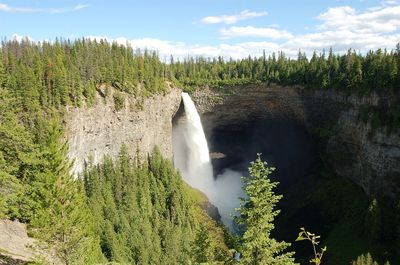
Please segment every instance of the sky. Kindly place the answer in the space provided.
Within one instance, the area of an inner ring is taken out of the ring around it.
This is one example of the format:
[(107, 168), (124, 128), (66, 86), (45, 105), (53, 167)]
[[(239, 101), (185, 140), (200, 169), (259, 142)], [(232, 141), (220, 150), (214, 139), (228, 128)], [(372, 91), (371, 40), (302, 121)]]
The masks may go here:
[(296, 57), (299, 50), (306, 52), (309, 57), (314, 51), (320, 52), (332, 48), (334, 52), (343, 53), (351, 48), (361, 53), (380, 48), (394, 49), (400, 38), (400, 0), (242, 0), (104, 0), (16, 0), (10, 1), (0, 0), (0, 38), (5, 39), (20, 39), (27, 37), (34, 41), (54, 41), (56, 37), (72, 39), (80, 38), (105, 39), (123, 44), (128, 43), (135, 48), (145, 48), (158, 51), (161, 57), (168, 58), (171, 54), (177, 57), (196, 56), (205, 56), (209, 57), (220, 56), (237, 59), (249, 56), (260, 56), (264, 50), (267, 54), (282, 51), (289, 56)]

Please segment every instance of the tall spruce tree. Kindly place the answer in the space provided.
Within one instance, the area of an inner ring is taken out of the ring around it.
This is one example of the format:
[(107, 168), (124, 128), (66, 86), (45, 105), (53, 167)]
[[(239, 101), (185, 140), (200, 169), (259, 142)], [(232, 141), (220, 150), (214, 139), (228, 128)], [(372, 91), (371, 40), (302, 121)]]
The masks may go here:
[(40, 202), (40, 208), (31, 223), (34, 228), (34, 234), (45, 243), (48, 248), (56, 253), (56, 255), (61, 262), (66, 265), (77, 264), (93, 264), (103, 260), (102, 256), (98, 247), (98, 240), (93, 233), (93, 220), (90, 215), (86, 202), (82, 182), (73, 178), (70, 174), (71, 164), (68, 160), (67, 155), (67, 142), (61, 142), (61, 129), (58, 121), (53, 121), (50, 126), (46, 147), (42, 154), (46, 165), (45, 170), (41, 172), (33, 183), (34, 188), (37, 198)]
[(245, 264), (260, 265), (287, 265), (294, 264), (293, 252), (285, 252), (286, 248), (291, 244), (284, 242), (280, 242), (271, 237), (271, 232), (274, 228), (273, 221), (280, 211), (276, 209), (276, 205), (282, 197), (281, 195), (276, 195), (273, 190), (279, 183), (273, 182), (269, 179), (269, 175), (273, 172), (274, 168), (268, 167), (266, 162), (262, 161), (259, 153), (256, 160), (252, 162), (249, 168), (250, 177), (243, 179), (246, 197), (241, 199), (240, 208), (237, 209), (240, 214), (237, 219), (237, 222), (244, 227), (245, 231), (242, 238), (241, 255), (242, 253), (241, 263)]

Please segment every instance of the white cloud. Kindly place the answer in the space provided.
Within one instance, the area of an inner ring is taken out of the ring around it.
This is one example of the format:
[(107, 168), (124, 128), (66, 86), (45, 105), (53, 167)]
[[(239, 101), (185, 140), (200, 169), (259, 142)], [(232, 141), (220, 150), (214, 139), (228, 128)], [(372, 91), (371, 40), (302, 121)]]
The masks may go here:
[(75, 10), (77, 11), (88, 7), (88, 5), (86, 4), (79, 4), (77, 5), (72, 9)]
[(11, 39), (20, 42), (23, 40), (26, 40), (24, 39), (31, 41), (35, 41), (29, 36), (23, 36), (15, 33), (15, 34), (12, 35)]
[(220, 30), (221, 35), (223, 38), (244, 37), (259, 37), (263, 38), (282, 39), (289, 39), (293, 38), (293, 35), (287, 31), (283, 30), (279, 30), (275, 28), (259, 28), (251, 26), (247, 26), (243, 27), (231, 27), (227, 29), (224, 28)]
[[(242, 37), (256, 37), (265, 38), (265, 41), (245, 41), (234, 43), (223, 39), (219, 45), (202, 45), (149, 38), (134, 39), (120, 38), (111, 39), (106, 37), (96, 36), (88, 36), (92, 39), (105, 39), (111, 42), (114, 41), (123, 45), (128, 44), (135, 48), (154, 50), (158, 51), (161, 59), (168, 59), (171, 54), (181, 59), (190, 56), (200, 56), (211, 57), (220, 56), (237, 59), (249, 56), (261, 56), (264, 49), (268, 55), (273, 52), (282, 51), (292, 57), (296, 57), (299, 49), (306, 52), (309, 57), (313, 51), (321, 52), (332, 47), (335, 52), (344, 53), (350, 48), (354, 49), (363, 53), (380, 48), (393, 49), (400, 40), (400, 6), (382, 6), (376, 9), (360, 12), (351, 7), (343, 6), (329, 9), (317, 17), (320, 22), (315, 31), (302, 34), (296, 34), (274, 27), (258, 28), (250, 26), (244, 27), (230, 27), (220, 30), (221, 37), (225, 38)], [(21, 36), (15, 34), (15, 38), (21, 40)]]
[(23, 7), (16, 7), (12, 6), (2, 3), (0, 3), (0, 11), (4, 12), (13, 13), (51, 13), (55, 14), (64, 13), (82, 10), (83, 9), (87, 7), (88, 7), (88, 5), (80, 4), (75, 6), (71, 8), (43, 8)]
[(375, 50), (379, 48), (388, 48), (390, 49), (395, 47), (396, 43), (400, 41), (400, 34), (386, 35), (382, 35), (370, 33), (361, 34), (346, 30), (340, 30), (336, 31), (327, 31), (315, 33), (300, 35), (282, 44), (281, 47), (292, 50), (297, 47), (309, 53), (316, 51), (328, 50), (331, 46), (336, 52), (345, 53), (350, 48), (354, 49), (361, 52), (365, 52), (369, 50)]
[(217, 24), (221, 23), (228, 24), (234, 24), (238, 22), (239, 21), (253, 18), (257, 17), (266, 16), (268, 13), (266, 11), (258, 12), (253, 12), (248, 10), (244, 10), (237, 14), (233, 15), (228, 15), (210, 16), (204, 17), (199, 21), (205, 24)]
[(329, 8), (328, 11), (318, 16), (317, 18), (324, 22), (318, 28), (322, 30), (347, 30), (359, 33), (387, 33), (396, 31), (400, 26), (400, 6), (391, 6), (367, 11), (359, 14), (354, 8), (347, 6), (343, 6), (341, 7)]
[(380, 3), (384, 6), (389, 6), (396, 5), (400, 4), (400, 0), (384, 0)]
[(143, 50), (145, 49), (158, 51), (160, 58), (168, 60), (170, 55), (181, 59), (186, 58), (189, 56), (198, 56), (213, 57), (222, 56), (226, 58), (232, 58), (237, 59), (247, 57), (249, 54), (254, 55), (261, 55), (264, 50), (271, 52), (279, 50), (279, 45), (275, 43), (263, 41), (264, 42), (245, 42), (231, 45), (229, 44), (222, 43), (218, 45), (207, 45), (189, 44), (182, 42), (175, 42), (151, 38), (146, 38), (129, 40), (129, 39), (123, 37), (114, 39), (100, 36), (88, 36), (89, 39), (96, 40), (104, 39), (110, 42), (116, 42), (119, 44), (124, 45), (129, 44), (134, 49), (139, 48)]

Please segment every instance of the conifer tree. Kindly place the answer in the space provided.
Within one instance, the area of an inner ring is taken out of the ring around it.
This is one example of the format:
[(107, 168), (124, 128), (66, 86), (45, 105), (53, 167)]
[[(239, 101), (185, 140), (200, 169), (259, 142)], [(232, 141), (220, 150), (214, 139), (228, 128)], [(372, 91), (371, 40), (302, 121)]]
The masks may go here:
[(367, 235), (371, 242), (378, 240), (381, 234), (381, 221), (382, 223), (381, 216), (381, 210), (379, 206), (377, 199), (373, 199), (370, 204), (368, 208), (368, 210), (365, 217), (365, 231)]
[(367, 255), (362, 255), (356, 258), (358, 259), (354, 261), (353, 260), (352, 265), (378, 265), (378, 263), (377, 262), (373, 260), (372, 255), (371, 257), (370, 253), (365, 254)]
[(245, 231), (242, 238), (242, 245), (241, 252), (242, 256), (241, 263), (246, 264), (259, 265), (263, 264), (274, 265), (285, 265), (294, 264), (293, 252), (285, 252), (286, 248), (291, 244), (284, 242), (280, 242), (271, 237), (271, 232), (274, 228), (273, 221), (280, 211), (276, 209), (276, 205), (282, 197), (281, 195), (276, 195), (273, 190), (279, 183), (273, 182), (269, 179), (269, 175), (273, 172), (274, 168), (267, 166), (267, 163), (261, 160), (259, 153), (256, 160), (252, 162), (249, 170), (250, 176), (247, 178), (243, 178), (244, 186), (244, 190), (247, 197), (241, 199), (240, 208), (237, 209), (240, 214), (237, 219), (238, 223), (244, 227)]
[(75, 264), (90, 264), (103, 259), (96, 244), (97, 240), (93, 234), (93, 221), (90, 216), (86, 203), (83, 188), (83, 183), (73, 178), (70, 174), (71, 164), (68, 160), (67, 155), (67, 142), (61, 143), (61, 132), (58, 121), (54, 121), (50, 126), (47, 144), (43, 153), (43, 157), (46, 161), (47, 165), (45, 169), (36, 180), (34, 184), (38, 198), (41, 204), (37, 214), (33, 218), (32, 223), (36, 236), (40, 239), (53, 251), (54, 251), (62, 263), (66, 265)]
[(200, 226), (197, 232), (193, 243), (192, 244), (192, 254), (195, 262), (200, 264), (212, 261), (213, 257), (213, 253), (212, 242), (209, 233), (204, 225), (200, 224)]

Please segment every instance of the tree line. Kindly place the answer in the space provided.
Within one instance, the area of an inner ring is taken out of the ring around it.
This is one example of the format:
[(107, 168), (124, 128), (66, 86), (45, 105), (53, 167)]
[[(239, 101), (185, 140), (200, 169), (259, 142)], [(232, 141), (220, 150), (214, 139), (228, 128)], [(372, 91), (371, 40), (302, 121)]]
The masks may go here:
[[(299, 51), (297, 58), (291, 58), (280, 52), (258, 57), (249, 57), (237, 60), (222, 58), (190, 57), (180, 60), (172, 57), (166, 62), (161, 61), (156, 51), (133, 49), (129, 44), (123, 45), (102, 40), (77, 39), (73, 41), (58, 38), (53, 42), (33, 42), (26, 39), (21, 41), (3, 41), (0, 50), (0, 68), (2, 72), (2, 81), (23, 110), (34, 112), (42, 107), (54, 107), (59, 109), (66, 105), (81, 106), (85, 104), (89, 106), (94, 103), (97, 89), (102, 85), (114, 86), (118, 91), (138, 96), (147, 96), (166, 91), (169, 83), (179, 86), (186, 90), (208, 86), (217, 88), (235, 85), (262, 83), (290, 86), (299, 86), (310, 89), (337, 90), (346, 94), (367, 95), (374, 93), (378, 94), (381, 100), (377, 106), (365, 106), (359, 119), (372, 122), (374, 128), (386, 127), (388, 132), (400, 129), (400, 43), (392, 50), (380, 49), (361, 54), (351, 49), (343, 55), (336, 54), (331, 50), (318, 53), (314, 52), (309, 59), (304, 52)], [(118, 93), (115, 102), (117, 111), (123, 107)]]

